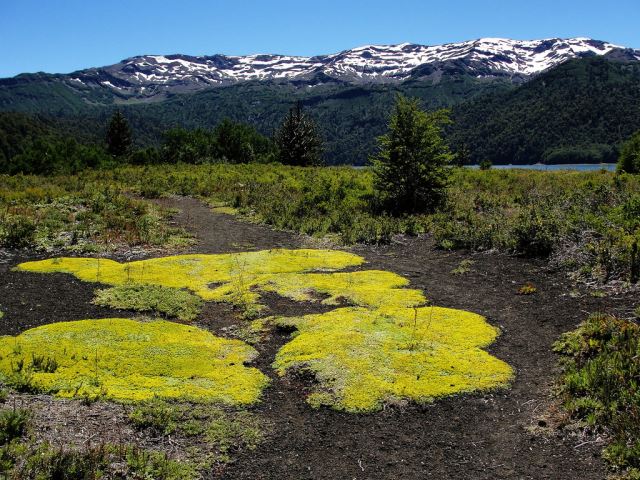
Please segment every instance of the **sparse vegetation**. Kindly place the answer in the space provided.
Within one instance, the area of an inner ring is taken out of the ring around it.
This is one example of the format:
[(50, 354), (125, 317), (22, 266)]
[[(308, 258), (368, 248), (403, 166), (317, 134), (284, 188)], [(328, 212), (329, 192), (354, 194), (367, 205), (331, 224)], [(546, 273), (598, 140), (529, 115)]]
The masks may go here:
[(163, 480), (191, 480), (198, 478), (196, 470), (191, 464), (170, 459), (164, 454), (155, 451), (142, 449), (132, 445), (106, 445), (85, 447), (81, 449), (58, 447), (46, 443), (38, 444), (31, 442), (15, 442), (3, 447), (0, 453), (0, 472), (7, 480), (40, 479), (82, 480), (104, 478), (152, 479)]
[(187, 244), (188, 240), (183, 231), (167, 226), (167, 220), (169, 213), (147, 202), (131, 199), (117, 186), (108, 182), (101, 182), (98, 174), (92, 179), (73, 177), (62, 177), (0, 176), (0, 247), (17, 248), (29, 247), (49, 251), (59, 249), (78, 252), (94, 252), (134, 246), (155, 246)]
[(460, 262), (457, 267), (451, 270), (451, 274), (458, 275), (462, 275), (468, 273), (471, 269), (471, 268), (474, 263), (472, 260), (466, 259)]
[(193, 321), (201, 311), (203, 302), (200, 298), (186, 290), (155, 285), (147, 285), (131, 283), (126, 284), (96, 291), (93, 304), (126, 310), (132, 310), (142, 312), (156, 312), (185, 321)]
[(206, 406), (173, 402), (157, 399), (136, 405), (129, 415), (130, 422), (138, 429), (148, 431), (154, 435), (180, 437), (198, 437), (204, 440), (203, 447), (207, 449), (194, 452), (193, 460), (199, 463), (225, 463), (231, 460), (231, 454), (238, 451), (255, 449), (263, 439), (267, 425), (256, 415), (250, 412), (242, 410), (236, 411), (227, 410), (211, 405)]
[[(640, 180), (633, 175), (617, 175), (605, 172), (545, 172), (494, 170), (485, 171), (458, 169), (453, 172), (444, 210), (428, 215), (417, 214), (399, 218), (375, 213), (372, 171), (347, 168), (302, 168), (254, 164), (249, 165), (227, 165), (128, 167), (113, 171), (85, 172), (79, 177), (0, 177), (0, 243), (5, 245), (24, 242), (44, 248), (64, 248), (72, 250), (103, 250), (119, 244), (184, 244), (185, 236), (167, 227), (159, 210), (123, 196), (121, 191), (128, 189), (153, 197), (163, 194), (191, 195), (227, 205), (253, 220), (311, 235), (333, 237), (347, 244), (388, 242), (396, 234), (415, 234), (431, 232), (438, 245), (448, 249), (499, 250), (531, 256), (544, 257), (574, 273), (576, 277), (605, 282), (615, 279), (636, 279), (640, 266), (640, 254), (633, 248), (640, 233), (637, 223), (636, 206), (640, 201)], [(136, 210), (146, 212), (143, 216), (131, 217)]]
[(537, 292), (537, 288), (530, 282), (526, 282), (525, 284), (521, 286), (518, 290), (518, 294), (521, 295), (531, 295)]
[[(430, 231), (438, 244), (448, 249), (499, 250), (531, 256), (544, 257), (574, 273), (576, 277), (605, 282), (614, 279), (629, 279), (640, 258), (633, 248), (635, 238), (640, 234), (633, 213), (640, 194), (640, 179), (630, 175), (617, 175), (605, 172), (545, 172), (494, 170), (484, 171), (460, 169), (453, 172), (443, 211), (429, 215), (414, 215), (398, 218), (376, 213), (371, 207), (374, 193), (372, 171), (346, 168), (303, 169), (263, 165), (229, 167), (207, 166), (187, 169), (182, 167), (158, 167), (143, 174), (144, 184), (134, 188), (152, 188), (165, 192), (195, 195), (226, 202), (250, 218), (281, 228), (319, 236), (337, 236), (343, 243), (366, 242), (388, 242), (396, 233), (417, 234)], [(136, 170), (122, 170), (120, 177), (134, 178)]]
[(640, 391), (637, 385), (640, 374), (640, 328), (637, 323), (603, 314), (594, 314), (576, 330), (565, 334), (554, 346), (555, 350), (563, 356), (563, 374), (561, 382), (561, 394), (566, 408), (576, 420), (582, 421), (594, 433), (606, 433), (610, 443), (603, 452), (605, 459), (614, 467), (625, 471), (628, 479), (640, 478)]

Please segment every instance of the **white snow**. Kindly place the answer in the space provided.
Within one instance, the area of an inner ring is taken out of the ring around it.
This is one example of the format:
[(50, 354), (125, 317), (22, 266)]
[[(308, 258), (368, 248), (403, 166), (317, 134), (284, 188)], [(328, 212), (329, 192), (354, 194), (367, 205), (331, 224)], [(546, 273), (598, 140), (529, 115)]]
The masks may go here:
[[(168, 84), (174, 81), (220, 83), (257, 79), (282, 78), (299, 78), (322, 72), (327, 75), (338, 78), (358, 78), (363, 81), (388, 78), (401, 81), (416, 67), (431, 63), (462, 59), (470, 61), (468, 68), (473, 72), (474, 65), (482, 69), (477, 75), (486, 75), (484, 71), (488, 66), (493, 73), (530, 76), (551, 68), (569, 59), (591, 53), (602, 55), (615, 48), (623, 48), (609, 43), (599, 43), (581, 37), (570, 39), (550, 39), (521, 41), (501, 38), (484, 38), (464, 42), (430, 46), (405, 43), (394, 45), (366, 45), (334, 54), (317, 57), (274, 55), (222, 56), (218, 57), (225, 66), (217, 67), (215, 61), (204, 57), (187, 57), (170, 59), (163, 55), (151, 55), (127, 59), (122, 64), (136, 69), (136, 73), (114, 72), (118, 76), (124, 79), (134, 78), (138, 84)], [(107, 82), (102, 82), (113, 88), (118, 88)], [(640, 61), (640, 51), (636, 55)]]

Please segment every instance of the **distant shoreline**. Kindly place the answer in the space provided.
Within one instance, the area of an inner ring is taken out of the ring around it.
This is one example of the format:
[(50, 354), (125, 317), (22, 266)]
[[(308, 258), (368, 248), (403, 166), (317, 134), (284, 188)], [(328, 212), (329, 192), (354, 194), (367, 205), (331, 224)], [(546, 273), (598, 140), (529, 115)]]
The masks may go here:
[[(588, 171), (600, 170), (615, 171), (617, 164), (615, 163), (602, 163), (598, 164), (541, 164), (519, 165), (512, 164), (502, 165), (492, 165), (491, 169), (522, 169), (531, 170), (552, 171), (565, 170)], [(480, 165), (466, 165), (465, 168), (478, 169)]]
[[(526, 164), (520, 165), (512, 164), (492, 165), (490, 169), (519, 169), (545, 171), (560, 171), (564, 170), (583, 171), (596, 171), (600, 170), (615, 171), (617, 164), (615, 163), (601, 163), (597, 164)], [(352, 168), (360, 169), (369, 168), (369, 165), (353, 165)], [(465, 165), (464, 168), (479, 169), (479, 165)]]

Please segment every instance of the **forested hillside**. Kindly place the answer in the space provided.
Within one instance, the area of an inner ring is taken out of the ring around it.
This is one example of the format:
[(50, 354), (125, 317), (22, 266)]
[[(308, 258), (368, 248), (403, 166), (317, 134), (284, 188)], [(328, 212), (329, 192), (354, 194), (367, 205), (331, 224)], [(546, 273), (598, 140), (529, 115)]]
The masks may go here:
[(453, 123), (447, 135), (454, 150), (465, 148), (469, 153), (468, 161), (475, 163), (485, 160), (498, 164), (508, 164), (616, 161), (619, 145), (640, 127), (640, 63), (612, 61), (599, 57), (571, 61), (542, 74), (527, 83), (515, 84), (502, 79), (482, 79), (460, 72), (442, 77), (413, 79), (397, 84), (356, 86), (344, 84), (304, 86), (291, 83), (251, 82), (207, 90), (193, 94), (170, 95), (162, 102), (107, 103), (95, 93), (95, 101), (81, 100), (52, 76), (46, 76), (47, 87), (42, 83), (8, 85), (9, 79), (0, 84), (0, 108), (18, 110), (53, 120), (57, 129), (67, 132), (82, 143), (103, 142), (106, 124), (116, 106), (122, 109), (133, 130), (135, 144), (140, 147), (159, 144), (163, 132), (174, 127), (193, 128), (213, 128), (225, 118), (255, 126), (263, 135), (271, 136), (289, 108), (299, 100), (318, 124), (324, 140), (324, 156), (327, 164), (364, 164), (375, 149), (375, 138), (383, 133), (394, 97), (398, 93), (418, 97), (426, 109), (452, 108)]
[(450, 134), (452, 145), (467, 145), (473, 163), (487, 159), (497, 164), (562, 163), (616, 162), (619, 145), (640, 127), (640, 63), (623, 63), (607, 61), (601, 58), (592, 58), (568, 62), (511, 91), (494, 94), (460, 105), (454, 109), (454, 125)]

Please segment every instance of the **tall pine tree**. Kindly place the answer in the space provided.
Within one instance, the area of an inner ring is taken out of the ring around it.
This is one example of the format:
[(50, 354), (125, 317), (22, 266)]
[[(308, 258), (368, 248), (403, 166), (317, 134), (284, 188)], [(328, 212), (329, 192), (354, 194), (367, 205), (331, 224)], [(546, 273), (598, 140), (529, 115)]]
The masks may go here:
[(322, 142), (315, 122), (303, 112), (301, 102), (297, 102), (295, 106), (291, 108), (275, 135), (275, 142), (278, 148), (278, 157), (281, 163), (289, 165), (308, 166), (322, 164)]
[(443, 127), (450, 122), (447, 111), (425, 112), (419, 106), (417, 99), (409, 99), (399, 95), (389, 122), (388, 133), (378, 138), (379, 150), (371, 159), (373, 166), (375, 192), (387, 211), (396, 214), (435, 211), (443, 202), (450, 172), (450, 165), (453, 157), (442, 135)]
[(130, 152), (132, 144), (132, 132), (126, 119), (119, 110), (116, 110), (112, 116), (107, 128), (106, 141), (108, 154), (119, 158), (125, 156)]

